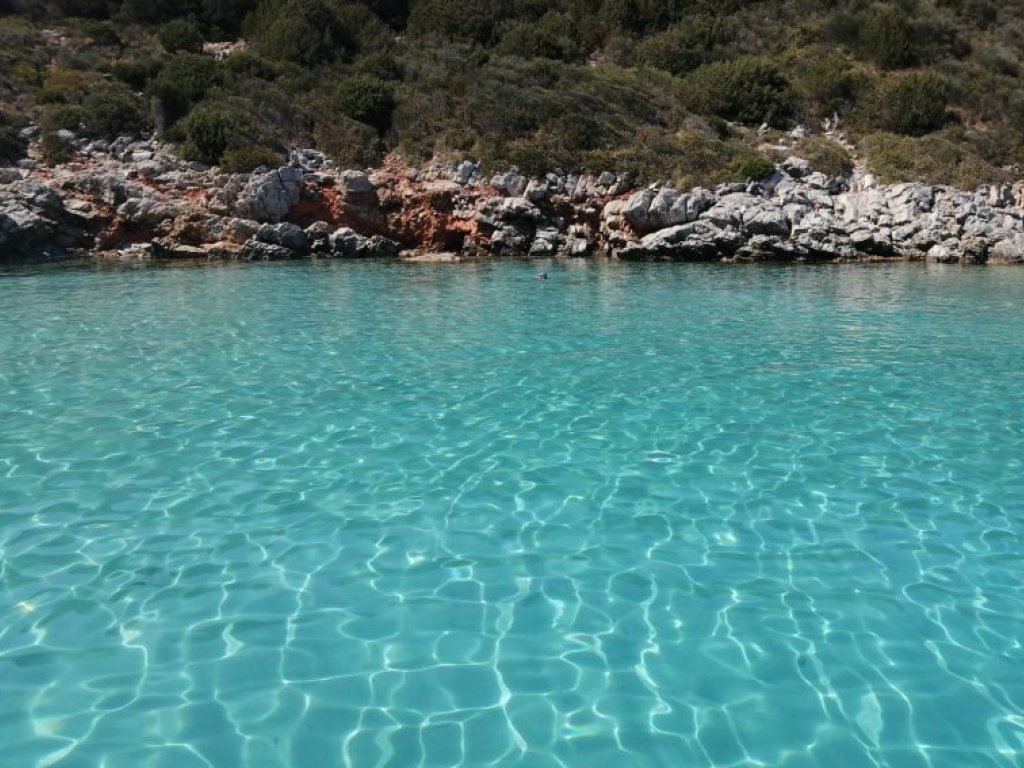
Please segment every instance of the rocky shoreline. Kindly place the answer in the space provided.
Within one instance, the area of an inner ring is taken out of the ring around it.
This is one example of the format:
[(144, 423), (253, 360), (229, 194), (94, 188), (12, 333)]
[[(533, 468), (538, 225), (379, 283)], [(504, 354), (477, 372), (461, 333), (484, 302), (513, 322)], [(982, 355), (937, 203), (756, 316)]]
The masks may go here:
[(966, 191), (920, 184), (877, 185), (867, 176), (828, 178), (797, 157), (789, 158), (768, 179), (681, 191), (667, 184), (638, 187), (630, 176), (553, 173), (530, 179), (513, 171), (485, 178), (473, 162), (409, 170), (394, 158), (370, 173), (338, 169), (322, 154), (309, 150), (295, 151), (286, 167), (232, 175), (179, 159), (168, 144), (123, 138), (111, 143), (78, 141), (73, 161), (50, 169), (30, 158), (14, 168), (0, 168), (0, 263), (59, 261), (84, 258), (114, 260), (285, 260), (309, 258), (398, 258), (452, 260), (493, 257), (582, 257), (598, 255), (627, 260), (823, 262), (896, 259), (969, 264), (1024, 264), (1024, 183)]

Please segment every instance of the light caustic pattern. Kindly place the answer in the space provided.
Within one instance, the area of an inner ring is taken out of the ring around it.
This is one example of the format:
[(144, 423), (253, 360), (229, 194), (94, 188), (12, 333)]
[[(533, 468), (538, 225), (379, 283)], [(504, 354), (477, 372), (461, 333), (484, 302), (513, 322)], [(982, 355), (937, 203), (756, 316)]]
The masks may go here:
[(13, 271), (0, 277), (0, 761), (11, 768), (277, 768), (493, 766), (740, 766), (934, 768), (1024, 766), (1024, 271), (911, 266), (799, 268), (586, 264), (548, 264), (549, 281), (534, 281), (530, 264), (459, 265), (319, 264), (194, 269)]

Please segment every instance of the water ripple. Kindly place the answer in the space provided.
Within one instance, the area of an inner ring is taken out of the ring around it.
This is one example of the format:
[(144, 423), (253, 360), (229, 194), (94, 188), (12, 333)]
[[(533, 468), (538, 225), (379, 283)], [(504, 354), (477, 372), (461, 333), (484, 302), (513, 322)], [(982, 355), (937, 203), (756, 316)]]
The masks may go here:
[(794, 269), (570, 263), (539, 285), (529, 265), (300, 264), (201, 270), (42, 270), (0, 283), (0, 574), (0, 741), (19, 767), (185, 768), (379, 766), (871, 766), (927, 768), (1024, 765), (1024, 530), (1024, 394), (1019, 381), (1024, 349), (1024, 273), (899, 265)]

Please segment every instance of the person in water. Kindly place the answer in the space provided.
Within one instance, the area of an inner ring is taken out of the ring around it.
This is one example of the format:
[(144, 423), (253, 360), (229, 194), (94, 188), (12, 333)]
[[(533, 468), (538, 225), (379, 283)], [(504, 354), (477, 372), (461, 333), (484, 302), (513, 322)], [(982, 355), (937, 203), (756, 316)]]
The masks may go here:
[(546, 273), (542, 272), (541, 273), (537, 273), (535, 277), (539, 280), (546, 280), (548, 279), (548, 275)]

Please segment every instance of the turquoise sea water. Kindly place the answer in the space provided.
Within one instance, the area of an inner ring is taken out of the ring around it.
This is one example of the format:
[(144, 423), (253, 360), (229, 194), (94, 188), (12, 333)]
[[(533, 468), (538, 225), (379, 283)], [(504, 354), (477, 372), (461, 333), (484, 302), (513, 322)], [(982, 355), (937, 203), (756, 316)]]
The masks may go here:
[(1024, 270), (943, 268), (908, 265), (797, 268), (592, 264), (551, 265), (546, 283), (526, 263), (448, 266), (359, 263), (188, 269), (9, 271), (0, 276), (0, 760), (4, 768), (307, 768), (405, 766), (931, 768), (1024, 765)]

